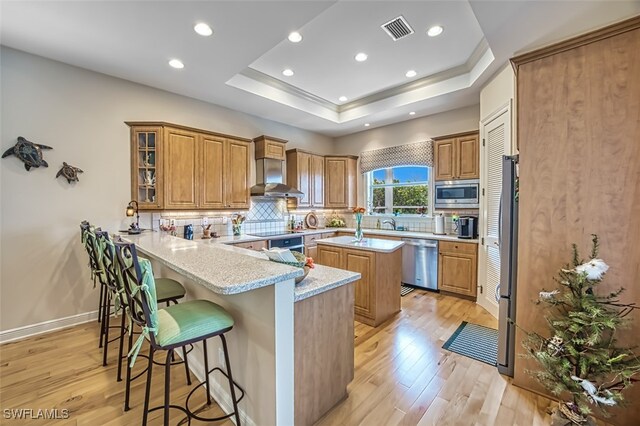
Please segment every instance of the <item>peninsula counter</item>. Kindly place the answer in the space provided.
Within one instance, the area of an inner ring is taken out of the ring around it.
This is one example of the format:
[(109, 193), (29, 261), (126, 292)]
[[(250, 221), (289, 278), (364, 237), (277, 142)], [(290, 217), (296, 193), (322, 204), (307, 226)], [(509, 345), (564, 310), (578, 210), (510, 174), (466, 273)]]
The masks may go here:
[[(271, 262), (261, 253), (222, 244), (203, 244), (156, 232), (122, 237), (135, 244), (140, 255), (151, 259), (155, 275), (177, 279), (187, 290), (186, 300), (208, 299), (224, 307), (234, 318), (235, 326), (228, 334), (228, 344), (235, 381), (247, 392), (240, 405), (241, 419), (247, 425), (277, 424), (290, 425), (310, 425), (347, 395), (346, 387), (353, 377), (353, 284), (361, 274), (319, 265), (297, 286), (293, 280), (304, 273), (302, 269)], [(225, 380), (213, 376), (212, 394), (226, 413), (233, 410)], [(203, 354), (201, 346), (197, 346), (189, 357), (190, 368), (199, 381), (204, 379)], [(215, 338), (208, 342), (210, 363), (219, 363), (220, 345)], [(329, 382), (322, 376), (331, 375)]]

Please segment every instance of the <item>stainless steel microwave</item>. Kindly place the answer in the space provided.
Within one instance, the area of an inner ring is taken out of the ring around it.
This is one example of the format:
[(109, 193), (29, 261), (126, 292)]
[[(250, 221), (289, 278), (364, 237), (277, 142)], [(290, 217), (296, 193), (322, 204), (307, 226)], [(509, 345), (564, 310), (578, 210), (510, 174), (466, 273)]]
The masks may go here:
[(471, 180), (439, 181), (435, 181), (435, 209), (449, 208), (470, 209), (479, 208), (479, 179), (469, 179)]

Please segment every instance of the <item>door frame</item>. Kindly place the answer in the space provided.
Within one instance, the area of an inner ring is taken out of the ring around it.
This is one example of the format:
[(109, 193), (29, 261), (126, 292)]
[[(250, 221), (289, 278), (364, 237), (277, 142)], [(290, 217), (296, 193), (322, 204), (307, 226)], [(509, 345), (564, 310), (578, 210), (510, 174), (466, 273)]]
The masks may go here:
[[(477, 303), (481, 306), (496, 318), (498, 318), (499, 310), (498, 302), (493, 303), (489, 301), (496, 295), (491, 295), (480, 291), (487, 288), (486, 284), (487, 246), (487, 198), (484, 194), (480, 197), (480, 205), (479, 212), (481, 225), (479, 231), (478, 270), (478, 276)], [(483, 142), (486, 139), (487, 129), (490, 124), (504, 114), (508, 114), (506, 122), (504, 150), (504, 155), (511, 155), (513, 150), (513, 129), (512, 98), (497, 109), (479, 122), (480, 134), (480, 187), (483, 192), (487, 186), (487, 148)]]

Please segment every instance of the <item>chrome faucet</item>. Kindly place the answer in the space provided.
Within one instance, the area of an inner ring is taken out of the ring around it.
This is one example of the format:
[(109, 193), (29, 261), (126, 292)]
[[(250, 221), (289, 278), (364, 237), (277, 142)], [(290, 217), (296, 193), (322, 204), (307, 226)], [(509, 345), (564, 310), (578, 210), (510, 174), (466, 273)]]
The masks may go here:
[(381, 223), (385, 224), (389, 224), (391, 225), (393, 230), (395, 231), (396, 229), (396, 223), (395, 219), (387, 219), (389, 220), (385, 220)]

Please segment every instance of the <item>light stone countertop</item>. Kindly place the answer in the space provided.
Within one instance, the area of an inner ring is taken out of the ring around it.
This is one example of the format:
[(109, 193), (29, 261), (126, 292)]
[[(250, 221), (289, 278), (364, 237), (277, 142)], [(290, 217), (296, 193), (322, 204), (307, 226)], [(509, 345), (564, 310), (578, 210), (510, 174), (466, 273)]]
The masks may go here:
[[(296, 302), (341, 286), (357, 280), (361, 278), (361, 274), (349, 271), (316, 264), (314, 268), (310, 270), (306, 278), (300, 283), (295, 285), (294, 301)], [(222, 245), (220, 248), (264, 260), (268, 260), (267, 256), (260, 252), (226, 245)]]
[(247, 250), (241, 252), (235, 251), (243, 249), (225, 250), (225, 246), (200, 244), (195, 242), (157, 232), (150, 232), (137, 235), (124, 235), (122, 239), (134, 243), (141, 254), (151, 256), (169, 268), (191, 279), (216, 293), (225, 295), (241, 293), (298, 277), (303, 274), (302, 269), (252, 257), (246, 254)]
[[(461, 242), (462, 243), (472, 243), (479, 244), (479, 239), (463, 239), (459, 238), (455, 235), (444, 235), (424, 232), (406, 231), (398, 231), (382, 229), (370, 229), (364, 228), (363, 230), (365, 238), (369, 235), (391, 236), (401, 238), (433, 239), (436, 240)], [(355, 228), (329, 228), (339, 232), (344, 232), (355, 233)]]
[(356, 242), (353, 236), (341, 236), (325, 239), (317, 240), (317, 245), (326, 245), (371, 251), (386, 253), (391, 253), (402, 247), (405, 243), (401, 241), (378, 239), (367, 237), (360, 242)]
[(268, 239), (284, 239), (298, 236), (302, 236), (338, 232), (338, 228), (323, 228), (321, 229), (307, 229), (290, 234), (284, 234), (279, 236), (269, 237), (261, 237), (248, 234), (243, 234), (239, 236), (221, 236), (217, 238), (203, 239), (198, 236), (194, 236), (194, 241), (198, 242), (202, 242), (210, 244), (223, 244), (230, 245), (234, 244), (267, 240)]
[[(263, 253), (229, 245), (235, 242), (244, 242), (243, 236), (235, 237), (228, 236), (228, 242), (222, 241), (218, 244), (202, 244), (161, 233), (154, 232), (137, 235), (122, 235), (123, 239), (133, 242), (141, 253), (151, 256), (171, 269), (193, 280), (218, 294), (236, 294), (259, 288), (303, 275), (302, 269), (272, 262)], [(295, 286), (294, 301), (299, 301), (355, 281), (360, 278), (361, 274), (320, 265), (316, 265), (302, 282)], [(247, 241), (258, 241), (258, 237)]]

